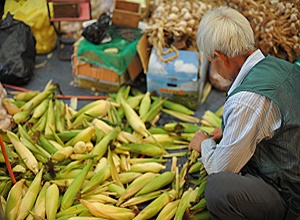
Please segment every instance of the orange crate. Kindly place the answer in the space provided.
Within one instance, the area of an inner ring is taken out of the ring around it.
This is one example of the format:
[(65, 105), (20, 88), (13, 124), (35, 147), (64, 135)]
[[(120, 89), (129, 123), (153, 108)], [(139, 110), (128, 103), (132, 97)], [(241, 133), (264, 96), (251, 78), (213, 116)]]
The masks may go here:
[(78, 47), (74, 46), (74, 54), (72, 62), (73, 67), (72, 71), (75, 77), (75, 81), (78, 87), (89, 88), (94, 88), (99, 91), (106, 92), (110, 92), (117, 91), (122, 84), (126, 83), (130, 79), (134, 80), (142, 71), (143, 68), (141, 62), (139, 55), (137, 54), (133, 60), (132, 60), (127, 69), (121, 76), (115, 72), (109, 69), (91, 64), (92, 63), (85, 63), (80, 61), (76, 55)]

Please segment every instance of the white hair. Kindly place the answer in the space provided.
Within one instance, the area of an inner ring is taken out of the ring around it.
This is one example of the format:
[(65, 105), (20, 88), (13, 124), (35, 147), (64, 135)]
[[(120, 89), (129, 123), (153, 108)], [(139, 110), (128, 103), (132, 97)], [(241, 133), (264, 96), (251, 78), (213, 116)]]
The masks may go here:
[(205, 13), (200, 22), (197, 32), (197, 43), (199, 50), (209, 57), (214, 58), (214, 52), (218, 51), (230, 57), (235, 57), (239, 55), (243, 55), (255, 48), (254, 34), (249, 22), (242, 14), (235, 10), (226, 6), (220, 6), (209, 11)]

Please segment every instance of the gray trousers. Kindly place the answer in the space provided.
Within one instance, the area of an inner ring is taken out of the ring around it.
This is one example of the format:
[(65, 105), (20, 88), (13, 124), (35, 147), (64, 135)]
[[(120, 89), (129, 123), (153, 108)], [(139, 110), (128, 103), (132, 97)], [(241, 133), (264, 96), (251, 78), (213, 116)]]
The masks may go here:
[(244, 219), (253, 220), (284, 220), (287, 210), (286, 206), (282, 198), (276, 189), (267, 183), (259, 177), (253, 176), (249, 174), (243, 175), (245, 176), (227, 172), (223, 172), (216, 174), (212, 174), (207, 177), (208, 181), (205, 192), (205, 196), (207, 203), (207, 207), (213, 220), (246, 220)]

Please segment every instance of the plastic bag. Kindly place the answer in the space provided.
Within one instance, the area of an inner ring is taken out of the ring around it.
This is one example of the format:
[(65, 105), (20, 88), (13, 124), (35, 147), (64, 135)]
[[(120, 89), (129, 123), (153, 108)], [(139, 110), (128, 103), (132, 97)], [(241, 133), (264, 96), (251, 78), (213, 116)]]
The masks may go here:
[(18, 20), (15, 20), (11, 14), (8, 12), (6, 18), (0, 22), (0, 80), (2, 83), (6, 83), (14, 85), (20, 85), (27, 84), (30, 80), (32, 76), (34, 71), (36, 54), (35, 48), (36, 42), (30, 27), (23, 22)]
[(4, 15), (9, 12), (13, 15), (14, 19), (23, 21), (23, 22), (31, 27), (31, 30), (36, 40), (36, 54), (46, 54), (52, 51), (56, 47), (57, 37), (54, 27), (50, 24), (47, 7), (47, 1), (43, 0), (30, 0), (25, 1), (11, 0), (10, 1), (6, 1), (4, 11)]
[(82, 36), (87, 40), (94, 44), (100, 44), (106, 35), (106, 32), (109, 27), (111, 19), (109, 15), (106, 13), (102, 13), (99, 17), (97, 21), (88, 26), (84, 28), (83, 29)]

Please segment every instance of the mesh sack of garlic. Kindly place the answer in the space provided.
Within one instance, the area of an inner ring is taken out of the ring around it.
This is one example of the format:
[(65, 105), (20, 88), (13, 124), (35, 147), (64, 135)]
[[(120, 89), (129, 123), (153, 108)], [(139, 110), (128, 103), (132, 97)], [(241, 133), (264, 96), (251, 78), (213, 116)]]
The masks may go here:
[(255, 33), (255, 38), (256, 46), (261, 49), (264, 54), (268, 54), (293, 62), (300, 56), (300, 4), (295, 1), (271, 0), (267, 1), (263, 0), (228, 0), (228, 6), (236, 9), (246, 16), (249, 21)]
[[(222, 1), (210, 1), (188, 0), (154, 0), (150, 2), (150, 7), (151, 15), (148, 21), (148, 26), (144, 29), (148, 38), (149, 47), (153, 46), (157, 50), (159, 59), (164, 62), (172, 61), (174, 59), (178, 56), (177, 50), (186, 50), (197, 51), (196, 40), (196, 32), (200, 21), (204, 13), (208, 10), (213, 8), (214, 6), (222, 4)], [(174, 56), (166, 60), (163, 57), (164, 53), (174, 52)], [(167, 51), (162, 49), (167, 48)]]
[(0, 130), (11, 130), (11, 129), (13, 126), (14, 125), (12, 121), (12, 115), (7, 112), (9, 111), (7, 111), (3, 101), (7, 98), (7, 93), (5, 89), (2, 85), (0, 82), (0, 84), (0, 118)]

